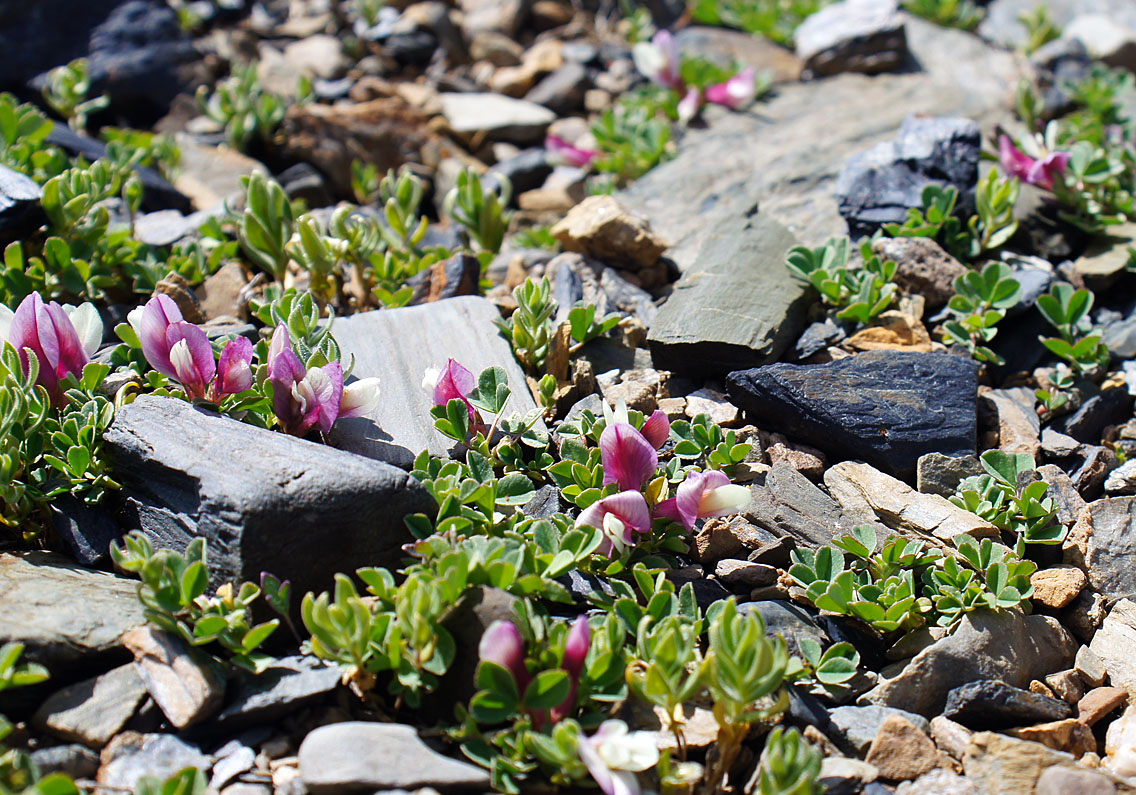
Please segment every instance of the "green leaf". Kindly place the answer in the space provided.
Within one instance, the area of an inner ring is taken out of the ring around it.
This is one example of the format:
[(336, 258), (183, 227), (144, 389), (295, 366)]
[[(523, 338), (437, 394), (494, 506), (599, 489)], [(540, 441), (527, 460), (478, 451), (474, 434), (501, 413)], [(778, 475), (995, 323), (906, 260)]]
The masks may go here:
[(523, 702), (526, 708), (533, 710), (541, 710), (550, 709), (563, 703), (570, 693), (571, 687), (571, 679), (568, 673), (561, 669), (545, 670), (538, 674), (529, 685), (524, 694)]

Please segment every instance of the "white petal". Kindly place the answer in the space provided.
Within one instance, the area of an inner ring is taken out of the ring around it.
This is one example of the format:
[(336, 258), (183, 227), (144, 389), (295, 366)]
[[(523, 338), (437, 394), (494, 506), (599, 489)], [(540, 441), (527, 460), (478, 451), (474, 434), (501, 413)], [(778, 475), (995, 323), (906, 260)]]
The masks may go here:
[(716, 488), (705, 493), (700, 502), (700, 515), (704, 516), (717, 512), (736, 512), (741, 510), (749, 504), (752, 495), (747, 487), (735, 484), (731, 484)]
[(3, 304), (0, 304), (0, 342), (8, 339), (11, 323), (14, 315), (13, 311)]
[(667, 67), (667, 56), (659, 47), (648, 42), (639, 42), (632, 47), (632, 59), (637, 69), (641, 74), (649, 79), (653, 80)]
[(344, 386), (339, 415), (342, 418), (362, 415), (369, 412), (377, 403), (380, 395), (378, 378), (365, 378)]
[(93, 355), (98, 349), (102, 343), (104, 331), (103, 323), (94, 305), (88, 302), (75, 307), (64, 305), (65, 310), (69, 316), (75, 328), (81, 343), (88, 355)]
[(179, 380), (184, 381), (190, 380), (195, 372), (195, 365), (193, 356), (185, 339), (180, 339), (170, 348), (170, 360), (174, 370), (178, 375)]
[(423, 379), (421, 383), (422, 388), (427, 392), (432, 393), (437, 384), (442, 372), (439, 368), (426, 368)]
[(127, 316), (128, 324), (137, 332), (139, 330), (145, 308), (144, 306), (139, 306), (129, 312)]

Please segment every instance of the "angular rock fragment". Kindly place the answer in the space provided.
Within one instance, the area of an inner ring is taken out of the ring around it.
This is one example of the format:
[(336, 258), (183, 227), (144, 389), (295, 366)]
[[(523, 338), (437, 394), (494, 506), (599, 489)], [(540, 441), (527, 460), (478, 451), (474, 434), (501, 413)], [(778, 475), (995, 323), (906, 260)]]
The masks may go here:
[(65, 740), (76, 742), (97, 750), (106, 745), (125, 725), (147, 694), (146, 688), (132, 664), (113, 669), (97, 677), (70, 685), (51, 695), (40, 707), (32, 719), (35, 726)]
[(126, 632), (122, 641), (135, 656), (135, 668), (151, 697), (174, 726), (183, 729), (206, 718), (220, 707), (225, 691), (225, 683), (219, 671), (205, 658), (197, 658), (180, 638), (157, 629), (149, 624)]
[(1116, 602), (1093, 637), (1089, 647), (1103, 662), (1112, 685), (1125, 688), (1132, 692), (1136, 692), (1136, 603), (1124, 597)]
[(978, 680), (950, 690), (942, 715), (971, 728), (994, 729), (1026, 725), (1040, 722), (1061, 720), (1068, 717), (1071, 710), (1069, 704), (1057, 699), (1018, 688), (997, 680)]
[(908, 59), (908, 51), (904, 23), (899, 17), (896, 0), (844, 0), (828, 6), (809, 16), (795, 31), (796, 54), (804, 61), (805, 74), (818, 77), (847, 72), (873, 74), (896, 69)]

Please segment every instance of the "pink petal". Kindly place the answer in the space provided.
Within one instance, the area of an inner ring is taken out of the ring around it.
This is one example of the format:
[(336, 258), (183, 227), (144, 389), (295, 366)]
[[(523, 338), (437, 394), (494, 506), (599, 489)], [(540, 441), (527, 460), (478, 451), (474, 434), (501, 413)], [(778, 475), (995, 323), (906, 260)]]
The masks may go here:
[(292, 387), (306, 375), (306, 369), (291, 348), (281, 349), (274, 359), (270, 359), (268, 379), (273, 386), (273, 411), (287, 432), (291, 433), (303, 419), (299, 414), (300, 409), (292, 395)]
[(246, 337), (237, 337), (229, 342), (223, 350), (217, 367), (218, 374), (214, 389), (217, 399), (239, 393), (251, 388), (253, 381), (253, 375), (250, 366), (253, 354), (253, 346)]
[(677, 498), (673, 497), (656, 504), (653, 513), (656, 518), (666, 518), (677, 522), (681, 522), (682, 518), (678, 511), (677, 504)]
[(321, 384), (321, 388), (317, 394), (319, 409), (319, 427), (322, 433), (326, 434), (330, 432), (339, 415), (339, 409), (342, 401), (343, 385), (342, 365), (338, 362), (332, 362), (318, 369), (326, 376), (326, 382)]
[(169, 358), (169, 346), (166, 341), (166, 331), (172, 323), (183, 321), (182, 315), (175, 302), (165, 294), (156, 294), (144, 305), (136, 331), (142, 346), (143, 355), (155, 370), (170, 377), (174, 377), (172, 365)]
[(590, 645), (590, 630), (586, 616), (580, 615), (573, 623), (567, 640), (562, 667), (571, 674), (574, 678), (578, 678), (582, 670)]
[(722, 83), (710, 86), (706, 90), (706, 101), (737, 109), (751, 101), (755, 95), (755, 72), (752, 67), (748, 67)]
[(652, 43), (658, 48), (665, 58), (665, 66), (656, 79), (663, 86), (681, 92), (684, 86), (680, 73), (680, 64), (677, 44), (673, 35), (670, 31), (664, 29), (657, 32), (652, 39)]
[(84, 367), (89, 361), (89, 357), (70, 318), (62, 306), (55, 302), (47, 304), (46, 309), (58, 347), (58, 353), (59, 359), (55, 373), (61, 378), (71, 374), (80, 376)]
[(1035, 160), (1022, 152), (1007, 135), (1003, 134), (999, 137), (999, 160), (1004, 171), (1009, 175), (1026, 181), (1030, 170), (1035, 164)]
[(522, 696), (531, 679), (524, 662), (525, 650), (525, 643), (517, 627), (510, 621), (495, 620), (485, 631), (480, 640), (478, 650), (480, 660), (494, 663), (504, 668), (512, 674)]
[(703, 99), (701, 91), (697, 88), (691, 87), (679, 103), (677, 108), (680, 123), (685, 124), (689, 123), (697, 115), (701, 108), (703, 103)]
[(559, 136), (550, 135), (546, 137), (545, 145), (547, 150), (554, 157), (571, 166), (578, 167), (583, 167), (589, 164), (599, 155), (598, 151), (585, 149), (572, 145)]
[(455, 360), (451, 358), (447, 362), (434, 388), (434, 397), (435, 405), (444, 406), (448, 404), (449, 400), (457, 398), (465, 401), (476, 385), (475, 378), (470, 371)]
[[(642, 493), (636, 490), (623, 491), (600, 500), (603, 513), (612, 513), (625, 525), (628, 530), (640, 533), (648, 533), (651, 528), (651, 519), (650, 510)], [(633, 538), (627, 538), (628, 543), (633, 543)]]
[(657, 450), (661, 448), (666, 442), (669, 437), (670, 425), (669, 419), (663, 411), (656, 409), (646, 421), (642, 427), (641, 432), (645, 439)]
[(641, 433), (628, 424), (617, 422), (605, 428), (600, 440), (601, 457), (604, 469), (604, 485), (615, 483), (623, 490), (639, 490), (655, 472), (658, 466), (658, 453)]
[(682, 524), (688, 531), (692, 531), (699, 516), (699, 508), (702, 497), (707, 487), (707, 473), (699, 472), (691, 472), (678, 487), (676, 494), (676, 508)]
[(211, 345), (205, 332), (197, 326), (184, 321), (173, 322), (166, 330), (165, 341), (167, 350), (171, 349), (179, 342), (185, 340), (191, 359), (189, 368), (178, 367), (176, 363), (171, 360), (172, 377), (178, 380), (191, 396), (197, 398), (204, 397), (206, 388), (216, 374), (216, 364)]
[(285, 350), (292, 352), (292, 346), (289, 332), (286, 326), (281, 323), (275, 328), (272, 336), (270, 342), (267, 359), (267, 363), (270, 369), (275, 361)]
[[(19, 354), (24, 373), (29, 374), (31, 370), (28, 350), (36, 357), (38, 365), (37, 383), (47, 389), (56, 405), (61, 404), (62, 398), (57, 371), (59, 360), (58, 342), (50, 331), (50, 322), (40, 296), (36, 293), (32, 293), (23, 299), (13, 315), (9, 329), (9, 341)], [(50, 333), (44, 334), (44, 327), (40, 324), (45, 324)], [(45, 351), (45, 341), (48, 347)]]

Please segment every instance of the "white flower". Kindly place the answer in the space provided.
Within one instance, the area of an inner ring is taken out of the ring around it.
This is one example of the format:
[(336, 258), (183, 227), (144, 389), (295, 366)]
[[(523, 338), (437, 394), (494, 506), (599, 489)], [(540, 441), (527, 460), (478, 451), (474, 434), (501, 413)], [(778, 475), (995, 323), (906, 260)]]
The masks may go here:
[(377, 405), (380, 393), (379, 388), (379, 378), (364, 378), (344, 386), (341, 402), (339, 418), (343, 418), (360, 416), (368, 413)]
[(629, 732), (626, 723), (620, 720), (609, 720), (602, 723), (594, 735), (580, 739), (577, 750), (580, 757), (605, 795), (639, 795), (640, 789), (636, 772), (649, 769), (658, 763), (659, 754), (654, 735), (643, 731)]

